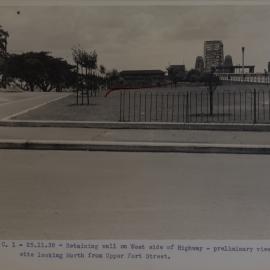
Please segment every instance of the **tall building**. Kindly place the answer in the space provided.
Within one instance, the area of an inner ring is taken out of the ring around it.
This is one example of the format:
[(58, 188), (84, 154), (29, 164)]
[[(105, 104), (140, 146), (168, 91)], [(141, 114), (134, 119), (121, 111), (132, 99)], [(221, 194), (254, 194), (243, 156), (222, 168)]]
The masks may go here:
[(210, 72), (212, 67), (217, 67), (223, 65), (224, 60), (224, 56), (223, 45), (222, 41), (218, 40), (214, 40), (212, 41), (205, 41), (204, 44), (204, 52), (205, 70), (208, 72)]
[(232, 67), (233, 66), (233, 62), (232, 57), (231, 55), (227, 55), (225, 56), (224, 65), (226, 67)]
[(204, 61), (202, 56), (197, 56), (195, 64), (195, 70), (197, 70), (201, 72), (205, 71), (204, 70)]
[(234, 73), (233, 63), (232, 56), (230, 55), (226, 55), (224, 61), (223, 68), (223, 72), (226, 73)]

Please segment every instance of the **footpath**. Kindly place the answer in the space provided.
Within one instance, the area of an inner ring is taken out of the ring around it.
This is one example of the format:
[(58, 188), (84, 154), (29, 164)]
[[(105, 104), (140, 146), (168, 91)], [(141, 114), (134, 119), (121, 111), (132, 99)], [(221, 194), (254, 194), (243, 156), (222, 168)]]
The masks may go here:
[(148, 152), (174, 152), (197, 153), (218, 153), (241, 154), (270, 154), (270, 132), (254, 131), (224, 131), (202, 130), (177, 130), (155, 129), (119, 129), (97, 128), (79, 128), (47, 127), (10, 127), (0, 126), (0, 149), (17, 149), (40, 150), (46, 150), (109, 151)]
[(109, 151), (150, 152), (175, 152), (198, 153), (219, 153), (242, 154), (270, 154), (270, 125), (209, 124), (204, 124), (198, 125), (194, 124), (158, 123), (130, 123), (108, 122), (91, 122), (45, 121), (15, 121), (10, 119), (13, 117), (40, 107), (69, 95), (68, 93), (5, 93), (0, 96), (0, 149), (48, 150)]

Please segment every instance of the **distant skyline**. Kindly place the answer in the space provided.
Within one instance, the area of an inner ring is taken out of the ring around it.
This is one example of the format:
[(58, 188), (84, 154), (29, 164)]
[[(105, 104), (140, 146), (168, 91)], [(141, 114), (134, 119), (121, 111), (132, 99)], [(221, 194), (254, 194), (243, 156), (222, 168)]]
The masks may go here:
[[(54, 56), (62, 57), (70, 62), (72, 61), (71, 48), (79, 44), (85, 49), (97, 51), (99, 64), (103, 64), (108, 69), (116, 68), (120, 70), (127, 69), (164, 69), (170, 64), (185, 64), (188, 69), (194, 68), (196, 57), (203, 56), (203, 46), (205, 40), (222, 40), (224, 45), (224, 55), (232, 55), (234, 64), (241, 64), (241, 47), (246, 46), (246, 64), (256, 65), (256, 72), (261, 72), (266, 69), (270, 58), (270, 34), (268, 30), (270, 23), (270, 6), (265, 6), (117, 6), (83, 6), (51, 7), (20, 6), (0, 7), (0, 24), (10, 35), (8, 46), (9, 52), (24, 52), (32, 50), (39, 51), (43, 50), (52, 52)], [(19, 9), (20, 14), (16, 14)]]

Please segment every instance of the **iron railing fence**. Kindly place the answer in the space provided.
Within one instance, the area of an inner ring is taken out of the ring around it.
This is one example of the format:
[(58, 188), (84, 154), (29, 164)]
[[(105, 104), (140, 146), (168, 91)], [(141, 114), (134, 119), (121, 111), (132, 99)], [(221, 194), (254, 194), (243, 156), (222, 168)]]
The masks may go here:
[(170, 92), (156, 92), (150, 91), (148, 92), (124, 90), (120, 92), (120, 99), (119, 118), (121, 122), (175, 122), (194, 123), (198, 122), (202, 123), (207, 122), (232, 123), (263, 123), (270, 122), (270, 90), (258, 90), (257, 89), (244, 91), (215, 91), (212, 95), (206, 91), (197, 92), (180, 91), (176, 93)]

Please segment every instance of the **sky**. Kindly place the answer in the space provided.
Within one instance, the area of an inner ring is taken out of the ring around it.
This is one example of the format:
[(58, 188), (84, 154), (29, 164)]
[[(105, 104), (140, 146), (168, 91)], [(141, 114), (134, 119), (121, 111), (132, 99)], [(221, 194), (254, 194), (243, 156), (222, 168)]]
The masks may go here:
[[(270, 60), (270, 5), (239, 5), (235, 6), (211, 5), (202, 6), (198, 5), (192, 6), (170, 5), (166, 6), (144, 5), (130, 6), (126, 5), (110, 6), (82, 6), (78, 5), (74, 5), (49, 6), (18, 6), (14, 5), (6, 6), (0, 5), (0, 25), (9, 32), (8, 48), (10, 52), (17, 53), (31, 51), (49, 51), (55, 56), (64, 58), (72, 63), (72, 48), (78, 46), (88, 51), (97, 50), (99, 64), (103, 64), (108, 70), (115, 68), (119, 70), (128, 69), (160, 69), (165, 70), (169, 64), (185, 64), (188, 69), (194, 67), (196, 56), (203, 55), (203, 44), (205, 40), (222, 40), (224, 45), (224, 55), (232, 54), (234, 64), (241, 64), (241, 47), (246, 46), (246, 64), (255, 65), (257, 72), (263, 71)], [(16, 14), (19, 9), (20, 15)]]

